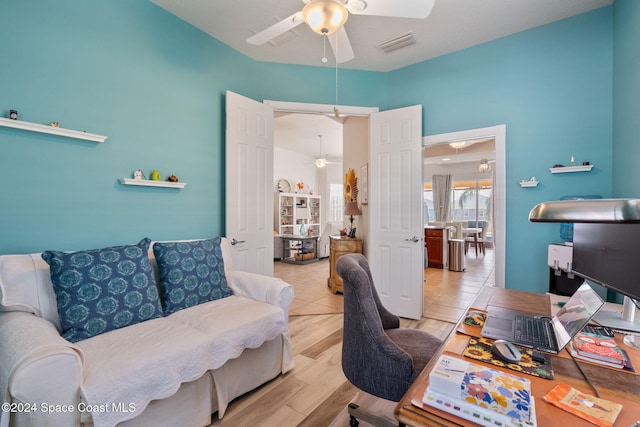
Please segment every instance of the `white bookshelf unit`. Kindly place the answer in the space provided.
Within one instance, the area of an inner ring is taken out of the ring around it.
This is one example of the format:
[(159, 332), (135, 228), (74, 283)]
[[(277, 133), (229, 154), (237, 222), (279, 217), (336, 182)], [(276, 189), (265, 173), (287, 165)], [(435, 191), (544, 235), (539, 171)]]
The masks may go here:
[(280, 193), (276, 193), (275, 207), (276, 211), (274, 216), (275, 220), (275, 228), (279, 234), (290, 235), (298, 235), (303, 220), (307, 229), (311, 228), (313, 236), (318, 236), (322, 233), (321, 226), (321, 196), (291, 193)]

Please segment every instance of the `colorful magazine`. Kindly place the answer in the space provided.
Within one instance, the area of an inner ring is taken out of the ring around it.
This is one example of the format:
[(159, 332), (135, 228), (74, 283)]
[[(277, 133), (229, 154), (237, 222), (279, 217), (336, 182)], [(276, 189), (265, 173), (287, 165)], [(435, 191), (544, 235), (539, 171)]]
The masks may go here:
[(559, 384), (546, 395), (542, 398), (547, 402), (552, 404), (566, 411), (601, 427), (612, 427), (622, 408), (620, 404), (580, 392), (580, 391), (565, 384)]
[(582, 331), (573, 339), (568, 348), (572, 355), (578, 359), (614, 368), (623, 369), (635, 373), (635, 369), (627, 352), (616, 343), (615, 339), (610, 336)]

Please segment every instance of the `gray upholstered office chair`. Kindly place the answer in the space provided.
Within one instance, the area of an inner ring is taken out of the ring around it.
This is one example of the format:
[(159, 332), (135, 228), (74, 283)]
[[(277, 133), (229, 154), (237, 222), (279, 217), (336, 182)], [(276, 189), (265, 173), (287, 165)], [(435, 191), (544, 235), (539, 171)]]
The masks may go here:
[[(398, 402), (442, 344), (440, 339), (424, 331), (407, 328), (399, 328), (400, 320), (382, 305), (375, 288), (366, 258), (360, 254), (348, 254), (340, 257), (336, 265), (336, 271), (343, 278), (344, 312), (344, 320), (342, 358), (342, 368), (348, 380), (359, 389), (374, 396), (391, 401)], [(398, 425), (393, 420), (383, 424), (379, 422), (380, 417), (354, 405), (350, 404), (348, 408), (352, 426), (358, 425), (358, 419), (377, 425)]]

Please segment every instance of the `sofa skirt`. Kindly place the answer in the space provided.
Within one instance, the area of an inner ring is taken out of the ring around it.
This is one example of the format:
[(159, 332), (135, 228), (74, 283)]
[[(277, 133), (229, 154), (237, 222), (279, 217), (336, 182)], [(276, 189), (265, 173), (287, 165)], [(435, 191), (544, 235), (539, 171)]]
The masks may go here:
[[(141, 414), (117, 425), (123, 427), (156, 426), (154, 427), (171, 426), (198, 427), (207, 426), (212, 423), (212, 416), (217, 413), (217, 417), (222, 418), (226, 411), (229, 403), (234, 399), (252, 390), (279, 375), (282, 371), (282, 362), (283, 342), (282, 337), (278, 336), (274, 340), (266, 342), (260, 347), (255, 349), (245, 349), (238, 358), (229, 360), (221, 367), (205, 374), (197, 380), (183, 384), (173, 396), (163, 399), (150, 402)], [(94, 424), (89, 420), (83, 420), (82, 426), (90, 427)]]

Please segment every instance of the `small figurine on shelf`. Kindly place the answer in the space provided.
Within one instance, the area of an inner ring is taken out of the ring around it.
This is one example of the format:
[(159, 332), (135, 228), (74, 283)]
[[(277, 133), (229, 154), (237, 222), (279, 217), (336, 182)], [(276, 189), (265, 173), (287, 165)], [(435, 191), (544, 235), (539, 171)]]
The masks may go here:
[(151, 173), (150, 178), (154, 181), (160, 181), (161, 179), (161, 177), (159, 171), (154, 169)]
[(179, 181), (178, 178), (174, 175), (170, 175), (167, 179), (168, 182), (177, 182)]
[(18, 111), (14, 109), (11, 109), (10, 111), (9, 118), (12, 120), (17, 120), (18, 118)]
[(59, 128), (60, 125), (59, 122), (53, 121), (54, 122), (50, 122), (50, 126), (55, 128)]
[(142, 171), (143, 170), (135, 170), (133, 174), (133, 178), (136, 180), (144, 180), (146, 179)]

